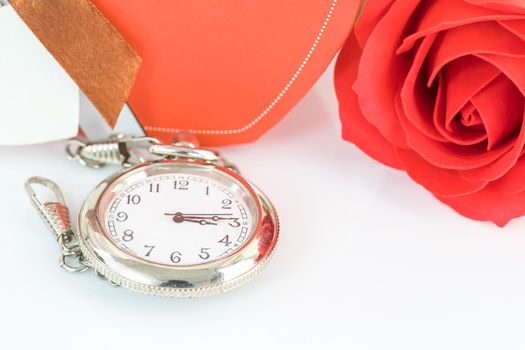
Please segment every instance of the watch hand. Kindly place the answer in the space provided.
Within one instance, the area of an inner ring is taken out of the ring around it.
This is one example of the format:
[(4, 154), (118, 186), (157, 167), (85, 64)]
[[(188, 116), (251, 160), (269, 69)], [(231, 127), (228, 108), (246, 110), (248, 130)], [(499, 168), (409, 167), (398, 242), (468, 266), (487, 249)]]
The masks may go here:
[(231, 216), (234, 214), (230, 213), (225, 213), (207, 214), (186, 214), (179, 212), (175, 212), (177, 213), (165, 213), (164, 215), (168, 216), (179, 215), (186, 217), (192, 216), (199, 217), (219, 216)]
[(169, 213), (165, 213), (164, 215), (169, 216), (173, 216), (173, 221), (177, 223), (180, 223), (184, 221), (196, 223), (200, 223), (202, 225), (217, 225), (217, 223), (215, 223), (207, 221), (208, 217), (188, 217), (179, 212), (178, 212), (174, 214)]
[(206, 214), (195, 214), (179, 213), (185, 217), (210, 217), (219, 216), (217, 217), (224, 216), (231, 216), (234, 214), (230, 213), (224, 213)]
[(173, 216), (179, 220), (177, 221), (182, 221), (187, 218), (196, 219), (210, 219), (214, 221), (223, 220), (235, 220), (239, 218), (231, 217), (223, 217), (226, 216), (230, 216), (234, 215), (232, 213), (210, 214), (184, 214), (180, 212), (178, 212), (173, 214), (171, 213), (166, 213), (163, 215), (169, 216)]
[(188, 219), (184, 218), (184, 221), (196, 223), (200, 223), (202, 225), (218, 225), (217, 223), (209, 222), (205, 220), (196, 220)]
[(184, 215), (184, 218), (197, 219), (205, 219), (209, 220), (210, 219), (214, 221), (223, 220), (234, 220), (238, 218), (228, 217), (222, 217), (217, 215), (211, 216), (200, 216)]

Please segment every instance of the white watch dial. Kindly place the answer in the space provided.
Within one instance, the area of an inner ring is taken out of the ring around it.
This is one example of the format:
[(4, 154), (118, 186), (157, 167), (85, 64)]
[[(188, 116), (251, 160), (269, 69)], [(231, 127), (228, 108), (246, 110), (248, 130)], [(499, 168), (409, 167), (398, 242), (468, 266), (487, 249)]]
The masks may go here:
[(156, 263), (175, 266), (202, 264), (229, 256), (241, 248), (250, 239), (257, 221), (256, 207), (249, 191), (231, 176), (205, 167), (196, 168), (186, 165), (176, 169), (153, 165), (150, 169), (125, 177), (108, 190), (101, 200), (103, 224), (109, 237), (116, 246), (140, 259)]

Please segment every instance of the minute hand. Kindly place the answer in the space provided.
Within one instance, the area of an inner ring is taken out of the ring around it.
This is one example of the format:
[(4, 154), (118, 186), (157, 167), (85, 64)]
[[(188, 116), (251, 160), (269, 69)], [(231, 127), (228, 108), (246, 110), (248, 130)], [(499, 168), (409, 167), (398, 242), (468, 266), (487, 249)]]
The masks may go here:
[(202, 217), (219, 216), (231, 216), (234, 214), (229, 213), (225, 213), (207, 214), (183, 214), (185, 213), (181, 214), (185, 217)]
[(201, 219), (223, 220), (231, 220), (236, 218), (230, 217), (234, 214), (183, 214), (184, 218)]
[(187, 219), (204, 220), (218, 221), (222, 220), (235, 221), (239, 219), (238, 217), (232, 217), (233, 214), (187, 214), (183, 216), (186, 221)]

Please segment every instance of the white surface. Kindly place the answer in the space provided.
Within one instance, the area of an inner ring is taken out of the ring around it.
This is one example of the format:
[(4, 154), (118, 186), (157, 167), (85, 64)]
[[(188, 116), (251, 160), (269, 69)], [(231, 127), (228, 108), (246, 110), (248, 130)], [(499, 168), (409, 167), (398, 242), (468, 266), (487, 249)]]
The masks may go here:
[(254, 144), (226, 148), (222, 151), (272, 198), (280, 213), (282, 228), (281, 241), (272, 263), (255, 281), (230, 293), (205, 299), (173, 300), (139, 295), (121, 288), (112, 288), (91, 274), (71, 275), (59, 270), (56, 259), (57, 249), (52, 238), (30, 205), (23, 191), (24, 178), (38, 174), (52, 178), (62, 186), (74, 214), (78, 210), (84, 195), (111, 170), (92, 171), (65, 160), (62, 142), (39, 147), (0, 148), (2, 167), (0, 208), (2, 227), (0, 310), (0, 349), (65, 349), (70, 343), (77, 349), (331, 349), (424, 349), (525, 349), (525, 219), (516, 220), (502, 230), (493, 225), (464, 219), (440, 203), (401, 172), (391, 170), (369, 159), (352, 145), (341, 140), (331, 76), (329, 71), (310, 94), (283, 122)]
[(79, 90), (77, 86), (18, 16), (11, 6), (2, 6), (0, 10), (0, 121), (0, 145), (13, 145), (32, 144), (69, 138), (77, 134), (79, 119)]

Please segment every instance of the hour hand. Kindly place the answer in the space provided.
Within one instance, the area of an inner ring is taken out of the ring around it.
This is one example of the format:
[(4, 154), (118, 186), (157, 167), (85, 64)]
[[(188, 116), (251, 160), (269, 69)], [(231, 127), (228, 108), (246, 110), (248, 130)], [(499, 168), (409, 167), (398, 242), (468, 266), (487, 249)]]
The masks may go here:
[(180, 223), (185, 221), (188, 222), (198, 223), (202, 225), (217, 225), (217, 223), (208, 221), (209, 217), (196, 217), (194, 216), (190, 217), (181, 213), (182, 212), (178, 212), (173, 214), (171, 213), (166, 213), (163, 215), (169, 216), (173, 216), (172, 220), (177, 223)]

